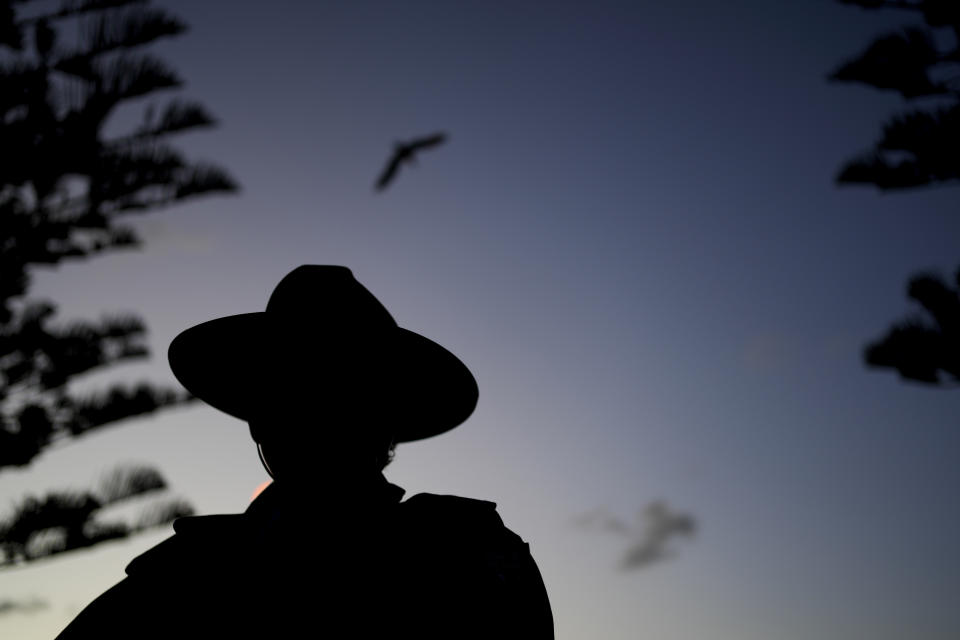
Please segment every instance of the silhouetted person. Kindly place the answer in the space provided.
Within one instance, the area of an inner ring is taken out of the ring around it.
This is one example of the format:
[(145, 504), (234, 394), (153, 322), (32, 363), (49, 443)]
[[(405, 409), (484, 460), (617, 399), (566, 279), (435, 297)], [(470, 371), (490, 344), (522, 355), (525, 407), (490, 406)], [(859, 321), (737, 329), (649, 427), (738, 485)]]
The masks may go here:
[(414, 161), (416, 152), (437, 146), (446, 141), (447, 135), (443, 132), (419, 138), (406, 143), (396, 143), (393, 153), (377, 181), (375, 186), (378, 191), (385, 189), (394, 178), (398, 170), (403, 163), (409, 163)]
[(175, 535), (129, 563), (127, 577), (90, 604), (60, 635), (59, 639), (173, 638), (553, 638), (552, 614), (543, 581), (524, 541), (503, 526), (493, 503), (454, 496), (419, 494), (401, 502), (403, 491), (381, 475), (396, 443), (424, 439), (456, 427), (472, 413), (479, 395), (473, 375), (453, 354), (423, 336), (398, 327), (385, 308), (342, 266), (301, 266), (286, 276), (275, 289), (265, 311), (211, 320), (182, 332), (169, 346), (171, 369), (188, 390), (213, 406), (247, 422), (266, 469), (274, 479), (243, 514), (181, 518), (174, 523)]

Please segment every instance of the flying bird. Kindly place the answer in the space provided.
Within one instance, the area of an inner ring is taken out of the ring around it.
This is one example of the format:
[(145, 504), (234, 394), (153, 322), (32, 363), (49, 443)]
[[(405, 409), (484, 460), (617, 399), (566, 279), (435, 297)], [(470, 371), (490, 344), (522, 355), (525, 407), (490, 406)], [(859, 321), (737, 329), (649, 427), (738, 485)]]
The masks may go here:
[(401, 164), (414, 161), (416, 153), (422, 150), (438, 146), (446, 141), (447, 136), (443, 131), (435, 134), (415, 139), (405, 143), (396, 143), (392, 155), (378, 179), (375, 186), (378, 191), (384, 190), (394, 178)]

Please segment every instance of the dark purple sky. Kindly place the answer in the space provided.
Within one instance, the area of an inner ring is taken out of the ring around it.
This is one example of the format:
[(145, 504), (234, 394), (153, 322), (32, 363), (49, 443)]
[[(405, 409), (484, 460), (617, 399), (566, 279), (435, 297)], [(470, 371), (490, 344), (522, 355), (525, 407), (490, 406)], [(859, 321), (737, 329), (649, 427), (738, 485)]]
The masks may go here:
[[(401, 446), (387, 476), (411, 492), (458, 493), (496, 501), (508, 525), (530, 542), (553, 600), (559, 639), (708, 638), (739, 640), (952, 639), (960, 630), (960, 507), (958, 394), (902, 383), (895, 374), (864, 369), (860, 349), (910, 310), (903, 294), (907, 277), (920, 269), (955, 270), (960, 229), (956, 186), (884, 196), (869, 188), (836, 188), (832, 178), (843, 160), (872, 144), (885, 118), (903, 105), (896, 95), (826, 82), (826, 75), (880, 32), (911, 20), (910, 14), (868, 12), (830, 2), (404, 2), (163, 2), (192, 25), (190, 34), (157, 47), (189, 80), (184, 95), (202, 100), (222, 119), (220, 128), (183, 138), (185, 149), (228, 166), (245, 188), (238, 197), (203, 200), (142, 219), (146, 249), (38, 275), (37, 292), (58, 298), (69, 315), (129, 307), (143, 313), (151, 327), (156, 359), (121, 375), (169, 379), (163, 354), (176, 332), (213, 317), (262, 309), (276, 281), (299, 263), (346, 264), (387, 306), (400, 323), (449, 347), (475, 371), (482, 391), (477, 414), (457, 431), (420, 445)], [(152, 460), (206, 513), (238, 510), (262, 477), (244, 424), (196, 407), (113, 431), (44, 458), (30, 472), (4, 477), (4, 500), (24, 489), (86, 480), (108, 456)], [(115, 581), (143, 541), (36, 570), (0, 575), (0, 595), (45, 594), (53, 583), (100, 568), (96, 579), (68, 579), (48, 613), (0, 617), (0, 636), (44, 638), (101, 589)], [(630, 542), (571, 524), (599, 507), (626, 520), (657, 498), (697, 519), (699, 531), (670, 561), (628, 573), (616, 569)], [(443, 129), (450, 143), (424, 155), (382, 195), (370, 189), (394, 141)]]

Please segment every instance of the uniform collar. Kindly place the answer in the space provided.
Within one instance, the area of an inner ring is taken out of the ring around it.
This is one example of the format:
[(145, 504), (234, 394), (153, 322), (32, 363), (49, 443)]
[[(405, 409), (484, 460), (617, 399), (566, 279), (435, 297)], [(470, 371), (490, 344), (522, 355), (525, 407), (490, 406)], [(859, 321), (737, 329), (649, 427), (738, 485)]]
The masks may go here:
[(348, 513), (365, 512), (376, 512), (398, 504), (406, 493), (404, 489), (387, 481), (382, 474), (378, 474), (368, 485), (358, 487), (354, 486), (348, 490), (333, 491), (322, 486), (308, 492), (300, 488), (291, 489), (276, 481), (267, 486), (247, 508), (245, 515), (256, 520), (262, 519), (275, 520), (280, 516), (318, 509)]

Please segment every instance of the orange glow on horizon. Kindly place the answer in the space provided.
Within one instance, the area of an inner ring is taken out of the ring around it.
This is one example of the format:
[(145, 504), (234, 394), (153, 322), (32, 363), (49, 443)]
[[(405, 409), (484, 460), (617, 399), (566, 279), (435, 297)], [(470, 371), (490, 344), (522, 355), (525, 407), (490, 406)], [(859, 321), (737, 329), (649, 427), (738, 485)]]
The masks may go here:
[(255, 500), (272, 482), (272, 480), (267, 480), (262, 483), (255, 489), (250, 498), (251, 502)]

